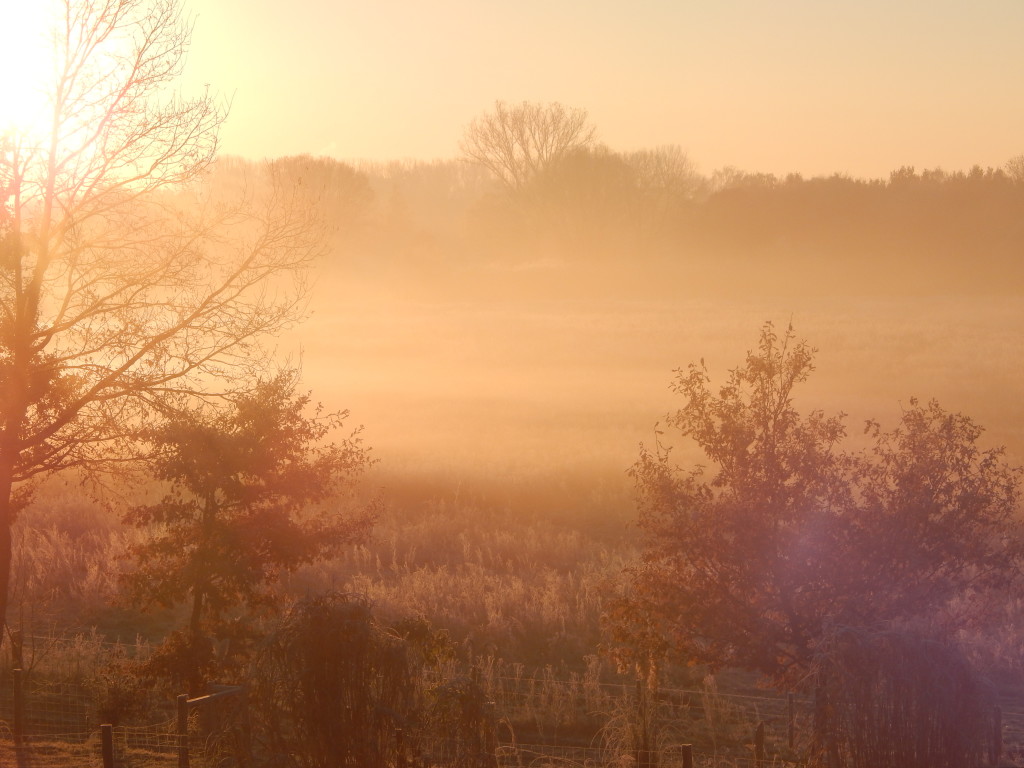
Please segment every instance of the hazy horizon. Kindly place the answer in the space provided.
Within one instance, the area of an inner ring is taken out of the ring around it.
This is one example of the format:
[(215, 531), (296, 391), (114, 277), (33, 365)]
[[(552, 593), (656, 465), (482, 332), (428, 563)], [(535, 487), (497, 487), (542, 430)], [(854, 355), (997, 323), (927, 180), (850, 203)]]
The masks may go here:
[(284, 6), (264, 0), (192, 0), (195, 31), (183, 85), (185, 94), (209, 88), (232, 101), (232, 112), (222, 135), (222, 152), (255, 159), (307, 153), (350, 161), (456, 158), (464, 127), (498, 101), (558, 102), (588, 110), (599, 140), (619, 152), (671, 144), (680, 146), (704, 174), (725, 166), (760, 172), (881, 178), (902, 165), (962, 171), (974, 165), (998, 167), (1024, 150), (1024, 103), (1013, 97), (1024, 61), (1018, 33), (1024, 28), (1024, 4), (1003, 0), (970, 4), (869, 2), (845, 5), (795, 0), (767, 5), (745, 0), (700, 5), (649, 0), (627, 11), (615, 3), (559, 2), (490, 6), (455, 0), (424, 5), (389, 2), (362, 4), (301, 0)]

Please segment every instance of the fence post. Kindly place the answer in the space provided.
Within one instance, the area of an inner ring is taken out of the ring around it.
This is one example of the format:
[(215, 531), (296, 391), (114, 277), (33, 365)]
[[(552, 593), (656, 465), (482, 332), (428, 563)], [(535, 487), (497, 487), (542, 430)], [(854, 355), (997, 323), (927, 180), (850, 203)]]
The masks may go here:
[(652, 736), (650, 727), (646, 685), (639, 677), (636, 681), (637, 715), (638, 731), (635, 747), (635, 757), (637, 768), (652, 768), (655, 764), (655, 757), (652, 747)]
[(10, 637), (12, 660), (12, 669), (19, 669), (23, 668), (23, 635), (21, 630), (14, 630), (10, 633)]
[(693, 759), (692, 744), (681, 744), (682, 768), (693, 768)]
[(114, 727), (110, 724), (103, 724), (100, 726), (101, 734), (102, 758), (104, 768), (115, 768), (114, 761), (113, 736), (112, 729)]
[(792, 750), (795, 744), (795, 701), (793, 692), (788, 692), (788, 726), (787, 730), (788, 740), (788, 747)]
[(14, 696), (13, 734), (16, 743), (20, 743), (25, 731), (25, 718), (26, 706), (24, 690), (24, 671), (20, 668), (12, 669)]
[(1000, 705), (995, 705), (993, 712), (993, 724), (991, 750), (991, 763), (993, 766), (997, 765), (1001, 759), (1003, 745), (1002, 738), (1002, 713)]
[(178, 749), (178, 768), (189, 768), (188, 724), (188, 694), (182, 694), (177, 697), (177, 727)]
[(754, 736), (754, 762), (755, 768), (762, 768), (765, 756), (765, 729), (764, 722), (762, 721), (757, 725)]

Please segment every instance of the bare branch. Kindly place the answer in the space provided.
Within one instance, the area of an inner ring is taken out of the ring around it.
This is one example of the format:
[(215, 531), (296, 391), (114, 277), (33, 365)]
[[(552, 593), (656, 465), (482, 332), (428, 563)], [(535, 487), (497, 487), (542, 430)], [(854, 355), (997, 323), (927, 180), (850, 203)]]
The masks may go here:
[(302, 316), (305, 305), (305, 271), (320, 251), (324, 231), (302, 198), (267, 179), (255, 197), (230, 204), (203, 198), (204, 172), (213, 160), (227, 109), (208, 93), (188, 99), (172, 92), (190, 42), (191, 23), (183, 17), (181, 0), (64, 0), (62, 24), (54, 32), (56, 69), (50, 92), (52, 118), (47, 137), (30, 145), (21, 136), (0, 139), (0, 602), (6, 596), (16, 484), (65, 468), (108, 469), (132, 458), (132, 442), (154, 403), (170, 391), (199, 399), (240, 389), (273, 366), (260, 341), (285, 329)]
[(519, 192), (551, 163), (576, 150), (590, 146), (594, 139), (594, 128), (589, 125), (586, 111), (578, 108), (567, 108), (558, 103), (543, 105), (526, 102), (510, 106), (498, 100), (493, 112), (475, 119), (467, 128), (460, 146), (466, 158), (481, 165), (493, 173), (510, 193)]

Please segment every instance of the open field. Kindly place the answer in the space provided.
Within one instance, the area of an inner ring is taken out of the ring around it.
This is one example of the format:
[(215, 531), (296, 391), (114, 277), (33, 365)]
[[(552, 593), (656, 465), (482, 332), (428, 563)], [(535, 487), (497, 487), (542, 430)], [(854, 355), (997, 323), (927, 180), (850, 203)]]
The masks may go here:
[[(305, 381), (328, 407), (351, 409), (351, 423), (366, 425), (364, 436), (388, 474), (450, 480), (453, 486), (475, 479), (506, 485), (585, 475), (618, 488), (642, 441), (652, 442), (656, 422), (681, 403), (669, 390), (673, 370), (703, 358), (716, 384), (756, 341), (759, 325), (770, 319), (779, 327), (791, 321), (799, 335), (818, 348), (816, 373), (800, 392), (800, 407), (846, 412), (851, 440), (859, 434), (864, 419), (877, 418), (884, 426), (893, 424), (908, 398), (937, 399), (947, 410), (964, 412), (986, 427), (985, 446), (1006, 445), (1013, 463), (1024, 463), (1024, 406), (1019, 396), (1024, 374), (1024, 298), (1009, 296), (828, 297), (657, 301), (647, 302), (608, 299), (513, 301), (425, 301), (384, 295), (340, 300), (330, 284), (321, 284), (314, 297), (311, 318), (281, 347), (301, 353)], [(682, 464), (700, 459), (680, 448)]]

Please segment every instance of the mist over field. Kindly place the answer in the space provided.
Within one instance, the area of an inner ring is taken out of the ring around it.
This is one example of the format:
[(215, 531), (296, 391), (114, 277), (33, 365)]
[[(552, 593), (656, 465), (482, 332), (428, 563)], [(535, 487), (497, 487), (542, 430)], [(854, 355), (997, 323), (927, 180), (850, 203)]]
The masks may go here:
[[(450, 494), (463, 484), (531, 490), (527, 504), (556, 507), (591, 484), (616, 493), (619, 504), (629, 504), (628, 470), (641, 443), (654, 444), (656, 423), (683, 403), (668, 390), (677, 369), (702, 360), (719, 383), (753, 346), (763, 322), (792, 327), (817, 350), (815, 371), (796, 396), (799, 409), (843, 413), (853, 445), (868, 418), (894, 424), (911, 398), (936, 399), (948, 410), (966, 413), (986, 428), (985, 445), (1005, 445), (1014, 461), (1024, 456), (1024, 414), (1018, 395), (1024, 351), (1023, 187), (1002, 171), (928, 172), (897, 168), (888, 180), (786, 177), (727, 170), (706, 179), (695, 172), (677, 148), (650, 151), (664, 162), (674, 186), (628, 155), (602, 150), (582, 154), (571, 171), (546, 183), (527, 211), (465, 160), (354, 167), (323, 159), (292, 159), (304, 180), (334, 178), (335, 236), (316, 276), (307, 319), (281, 345), (302, 361), (304, 379), (319, 399), (349, 408), (381, 463), (376, 468), (390, 483), (429, 480)], [(702, 458), (685, 443), (676, 449), (680, 465), (694, 464)]]
[(372, 303), (317, 307), (300, 334), (305, 378), (321, 398), (346, 404), (385, 464), (404, 471), (511, 480), (592, 469), (615, 479), (635, 460), (637, 443), (653, 440), (655, 423), (681, 403), (667, 390), (675, 369), (703, 358), (720, 376), (740, 360), (763, 322), (790, 323), (818, 348), (817, 369), (800, 402), (804, 407), (846, 412), (851, 433), (866, 419), (894, 420), (909, 397), (936, 398), (949, 408), (970, 414), (987, 427), (986, 441), (1007, 446), (1018, 457), (1022, 446), (1022, 410), (1014, 393), (1020, 376), (1022, 302), (1012, 297), (982, 298), (944, 297), (864, 297), (654, 301), (643, 303), (625, 301), (492, 303), (381, 300)]

